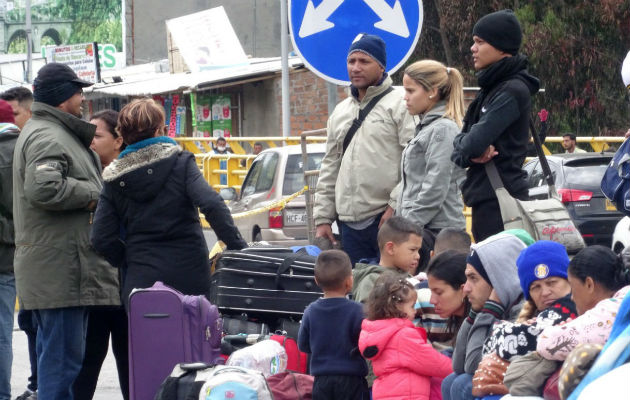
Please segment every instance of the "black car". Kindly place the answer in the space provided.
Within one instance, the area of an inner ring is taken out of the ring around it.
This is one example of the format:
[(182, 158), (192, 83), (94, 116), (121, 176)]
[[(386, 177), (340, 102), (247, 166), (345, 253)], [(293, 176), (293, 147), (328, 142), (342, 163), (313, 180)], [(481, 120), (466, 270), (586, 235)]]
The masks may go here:
[[(610, 247), (614, 230), (617, 223), (623, 216), (610, 201), (606, 199), (600, 189), (600, 183), (606, 168), (614, 154), (600, 153), (571, 153), (569, 154), (555, 154), (546, 157), (553, 175), (557, 191), (566, 207), (576, 226), (582, 235), (587, 245), (599, 244)], [(529, 195), (531, 199), (542, 199), (547, 198), (547, 184), (544, 180), (541, 165), (537, 157), (524, 164), (523, 168), (528, 174)]]

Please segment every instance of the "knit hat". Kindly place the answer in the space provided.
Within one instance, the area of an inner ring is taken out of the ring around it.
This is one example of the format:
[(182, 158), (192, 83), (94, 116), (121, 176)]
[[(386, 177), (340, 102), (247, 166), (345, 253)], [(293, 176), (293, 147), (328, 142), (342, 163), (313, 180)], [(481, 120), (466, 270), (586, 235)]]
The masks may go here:
[(14, 115), (12, 106), (6, 101), (0, 99), (0, 123), (15, 123)]
[(477, 36), (489, 43), (498, 50), (514, 55), (518, 54), (522, 41), (522, 34), (521, 27), (517, 19), (512, 10), (502, 10), (486, 15), (477, 21), (473, 29), (473, 36)]
[(626, 56), (623, 62), (621, 72), (623, 82), (626, 87), (626, 88), (630, 89), (630, 51), (629, 51)]
[(348, 57), (353, 53), (358, 51), (366, 54), (374, 59), (382, 68), (386, 69), (387, 60), (386, 57), (386, 45), (382, 38), (378, 36), (365, 33), (360, 33), (353, 41), (348, 52)]
[(70, 67), (64, 64), (56, 63), (49, 63), (40, 69), (33, 83), (33, 96), (35, 101), (44, 103), (49, 105), (55, 107), (62, 103), (77, 93), (81, 88), (92, 86), (93, 83), (80, 79)]
[(476, 251), (472, 249), (466, 259), (466, 263), (472, 265), (475, 269), (482, 277), (487, 283), (491, 285), (491, 283), (487, 273)]
[(518, 273), (521, 286), (525, 299), (530, 300), (529, 289), (533, 281), (555, 276), (567, 279), (567, 273), (569, 262), (570, 261), (565, 248), (562, 244), (556, 242), (545, 240), (541, 240), (524, 249), (520, 254), (516, 262), (518, 269)]

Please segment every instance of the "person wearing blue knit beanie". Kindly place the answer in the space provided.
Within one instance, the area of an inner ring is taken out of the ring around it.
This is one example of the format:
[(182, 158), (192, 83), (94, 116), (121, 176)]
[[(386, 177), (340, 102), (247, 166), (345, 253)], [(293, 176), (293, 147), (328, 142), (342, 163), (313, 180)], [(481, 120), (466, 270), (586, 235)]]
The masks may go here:
[[(550, 241), (537, 241), (521, 251), (516, 261), (517, 270), (521, 287), (526, 301), (516, 321), (501, 321), (492, 328), (492, 333), (486, 340), (483, 347), (483, 358), (498, 356), (505, 362), (510, 363), (516, 359), (536, 350), (539, 335), (546, 328), (577, 317), (576, 307), (570, 297), (571, 289), (567, 280), (567, 272), (569, 260), (565, 247), (558, 243)], [(523, 376), (506, 385), (511, 389), (518, 387), (529, 387), (527, 395), (534, 396), (542, 396), (542, 385), (540, 390), (531, 386), (531, 377)], [(484, 390), (484, 383), (481, 377), (474, 376), (473, 381), (473, 386), (478, 392)]]
[(402, 88), (393, 88), (393, 82), (387, 71), (386, 42), (375, 34), (359, 33), (349, 45), (346, 64), (350, 84), (347, 97), (336, 105), (327, 122), (327, 150), (322, 161), (315, 194), (313, 212), (317, 240), (337, 244), (338, 238), (333, 233), (331, 225), (336, 221), (341, 238), (341, 247), (349, 256), (353, 265), (363, 259), (378, 262), (380, 255), (377, 237), (379, 228), (394, 214), (399, 197), (401, 176), (399, 168), (391, 168), (400, 165), (404, 148), (415, 135), (415, 125), (413, 119), (406, 109)]
[(521, 252), (517, 260), (518, 274), (522, 290), (526, 300), (530, 301), (534, 301), (538, 309), (544, 308), (550, 304), (556, 299), (564, 296), (570, 293), (570, 286), (567, 279), (567, 273), (569, 262), (570, 261), (565, 248), (562, 244), (552, 241), (542, 240), (533, 244)]

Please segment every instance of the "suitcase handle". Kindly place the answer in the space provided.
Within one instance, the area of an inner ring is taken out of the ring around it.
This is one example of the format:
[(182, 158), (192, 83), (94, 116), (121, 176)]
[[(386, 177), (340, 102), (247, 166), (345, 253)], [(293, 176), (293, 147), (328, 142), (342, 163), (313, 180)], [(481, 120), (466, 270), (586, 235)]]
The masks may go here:
[(148, 313), (143, 315), (144, 318), (158, 319), (159, 318), (166, 318), (170, 317), (170, 314), (166, 313)]
[(276, 276), (275, 281), (277, 291), (278, 290), (285, 290), (281, 282), (281, 275), (291, 270), (292, 264), (296, 261), (300, 259), (304, 254), (301, 250), (299, 252), (293, 253), (287, 256), (283, 261), (278, 268), (276, 272)]
[(180, 368), (185, 371), (196, 371), (206, 369), (214, 366), (217, 364), (209, 364), (201, 362), (195, 362), (193, 363), (183, 363), (179, 364)]

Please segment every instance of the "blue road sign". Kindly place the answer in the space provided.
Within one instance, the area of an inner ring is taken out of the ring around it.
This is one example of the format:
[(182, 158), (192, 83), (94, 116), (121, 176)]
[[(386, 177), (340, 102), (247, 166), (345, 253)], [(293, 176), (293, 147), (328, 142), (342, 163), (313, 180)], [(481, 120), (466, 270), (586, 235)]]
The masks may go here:
[(330, 82), (343, 85), (349, 84), (346, 62), (348, 49), (357, 35), (362, 32), (378, 35), (386, 42), (387, 58), (387, 70), (390, 74), (401, 67), (413, 51), (417, 43), (421, 30), (423, 18), (422, 0), (289, 0), (289, 22), (293, 46), (308, 67), (320, 77)]

